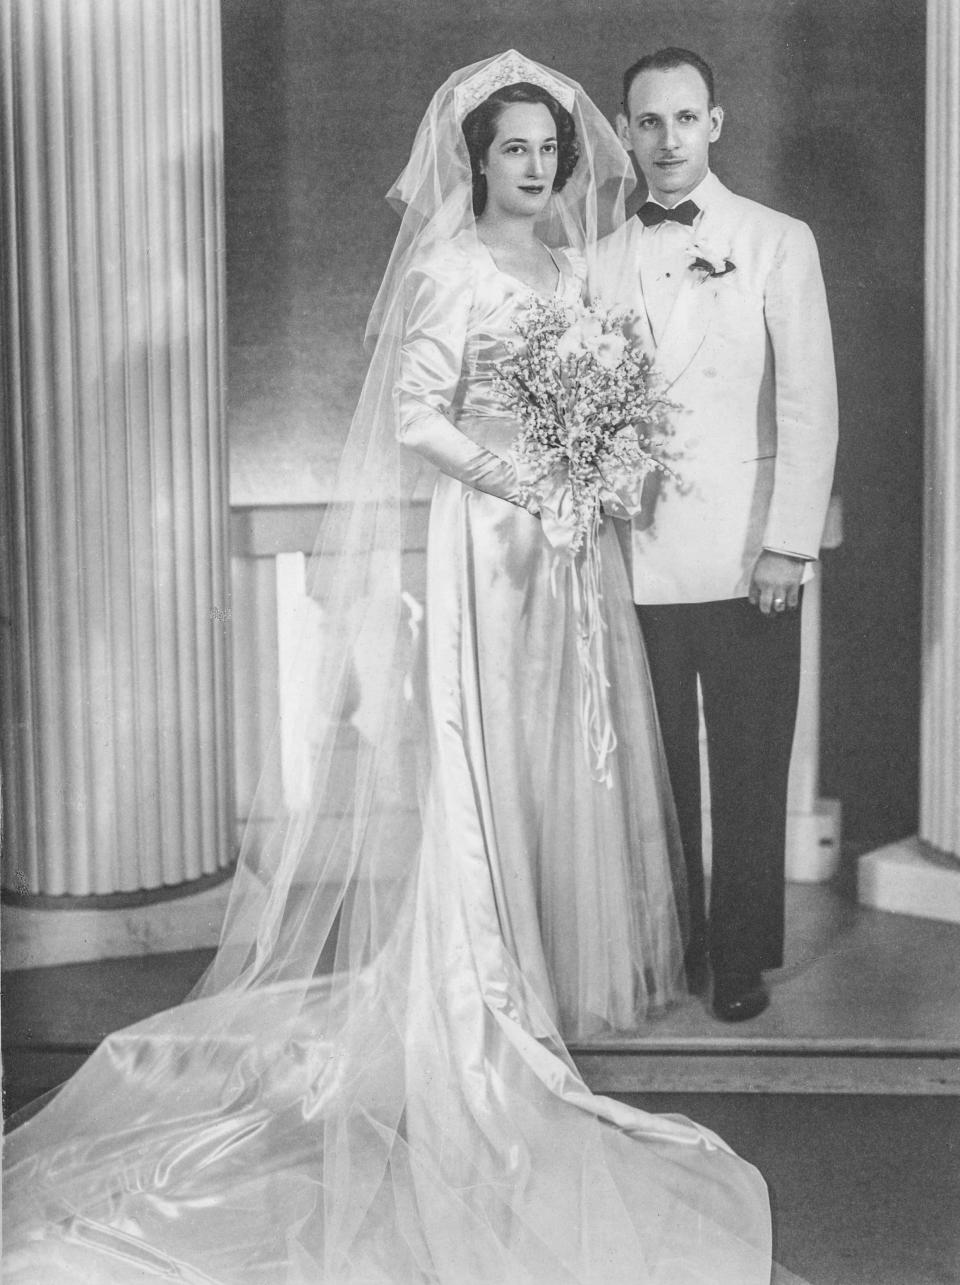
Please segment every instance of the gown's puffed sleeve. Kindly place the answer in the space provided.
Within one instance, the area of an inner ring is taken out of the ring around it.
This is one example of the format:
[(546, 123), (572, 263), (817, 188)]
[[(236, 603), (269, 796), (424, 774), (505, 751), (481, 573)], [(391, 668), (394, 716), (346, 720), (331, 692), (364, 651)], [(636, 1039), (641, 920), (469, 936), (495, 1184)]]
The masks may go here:
[(473, 442), (452, 423), (448, 413), (454, 405), (460, 380), (474, 287), (475, 267), (464, 249), (453, 243), (431, 252), (412, 267), (405, 282), (406, 312), (396, 391), (398, 438), (403, 444), (415, 450), (443, 472), (466, 485), (520, 505), (520, 486), (515, 465)]

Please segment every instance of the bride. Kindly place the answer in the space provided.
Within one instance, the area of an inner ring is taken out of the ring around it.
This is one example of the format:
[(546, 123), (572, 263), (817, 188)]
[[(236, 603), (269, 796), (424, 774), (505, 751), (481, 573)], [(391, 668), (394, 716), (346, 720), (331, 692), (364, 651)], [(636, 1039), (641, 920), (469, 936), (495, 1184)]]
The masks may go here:
[[(577, 84), (511, 52), (458, 71), (435, 93), (392, 198), (402, 212), (401, 228), (370, 322), (376, 344), (315, 562), (313, 593), (323, 605), (329, 635), (300, 708), (314, 751), (301, 805), (263, 834), (247, 833), (217, 958), (187, 1003), (112, 1036), (54, 1098), (7, 1141), (5, 1280), (9, 1285), (167, 1280), (235, 1285), (627, 1285), (756, 1285), (770, 1281), (769, 1210), (763, 1179), (709, 1131), (677, 1116), (654, 1116), (588, 1092), (562, 1039), (636, 1027), (681, 990), (682, 936), (674, 898), (677, 840), (645, 661), (612, 521), (601, 526), (603, 638), (610, 730), (601, 771), (585, 751), (576, 568), (557, 562), (542, 521), (564, 504), (563, 484), (531, 504), (512, 447), (518, 429), (497, 394), (492, 371), (515, 335), (511, 324), (534, 296), (576, 303), (583, 289), (586, 252), (622, 218), (628, 162), (612, 131)], [(428, 495), (426, 584), (410, 570)]]

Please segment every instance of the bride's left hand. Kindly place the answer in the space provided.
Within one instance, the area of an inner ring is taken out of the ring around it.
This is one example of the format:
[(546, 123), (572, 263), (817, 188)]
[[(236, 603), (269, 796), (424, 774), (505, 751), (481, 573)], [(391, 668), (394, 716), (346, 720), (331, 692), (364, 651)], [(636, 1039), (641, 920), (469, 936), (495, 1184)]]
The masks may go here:
[(577, 534), (577, 523), (571, 486), (565, 477), (556, 481), (546, 493), (541, 496), (539, 514), (546, 539), (557, 552), (572, 557), (572, 547)]

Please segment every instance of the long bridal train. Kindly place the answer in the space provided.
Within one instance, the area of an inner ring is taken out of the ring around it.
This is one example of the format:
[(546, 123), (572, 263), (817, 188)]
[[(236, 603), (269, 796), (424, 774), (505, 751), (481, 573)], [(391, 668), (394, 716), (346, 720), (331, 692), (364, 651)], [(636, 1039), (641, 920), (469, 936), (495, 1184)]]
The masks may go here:
[[(231, 1283), (479, 1282), (765, 1282), (770, 1278), (763, 1180), (706, 1130), (677, 1118), (649, 1115), (587, 1092), (541, 1006), (503, 946), (492, 895), (473, 882), (466, 891), (452, 862), (422, 864), (421, 877), (386, 952), (345, 987), (319, 979), (305, 992), (284, 983), (198, 1000), (111, 1037), (36, 1121), (53, 1144), (36, 1156), (29, 1122), (10, 1137), (7, 1280), (13, 1283), (84, 1279), (131, 1282), (158, 1278)], [(9, 1240), (17, 1226), (43, 1230), (42, 1239)]]

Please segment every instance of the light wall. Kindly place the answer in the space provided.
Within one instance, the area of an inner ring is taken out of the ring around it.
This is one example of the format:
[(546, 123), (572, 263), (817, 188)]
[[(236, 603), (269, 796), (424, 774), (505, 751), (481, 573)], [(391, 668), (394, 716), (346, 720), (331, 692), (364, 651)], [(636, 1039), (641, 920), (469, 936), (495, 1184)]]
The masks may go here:
[(916, 830), (919, 653), (922, 364), (924, 6), (922, 0), (582, 0), (556, 3), (510, 0), (223, 0), (232, 496), (234, 504), (322, 501), (363, 375), (363, 324), (390, 247), (396, 218), (381, 198), (403, 165), (413, 132), (434, 88), (455, 68), (511, 46), (575, 77), (610, 116), (617, 110), (620, 72), (638, 54), (669, 43), (695, 48), (713, 64), (727, 118), (713, 161), (721, 178), (736, 190), (808, 220), (818, 237), (834, 320), (843, 434), (836, 482), (844, 507), (844, 544), (825, 559), (822, 793), (844, 801), (846, 837), (866, 843), (894, 838)]

